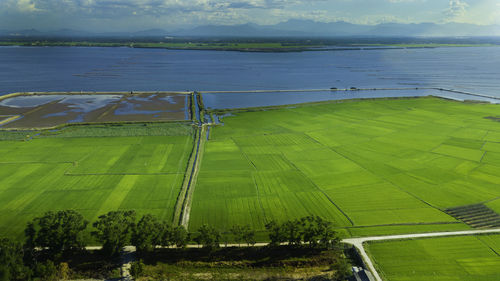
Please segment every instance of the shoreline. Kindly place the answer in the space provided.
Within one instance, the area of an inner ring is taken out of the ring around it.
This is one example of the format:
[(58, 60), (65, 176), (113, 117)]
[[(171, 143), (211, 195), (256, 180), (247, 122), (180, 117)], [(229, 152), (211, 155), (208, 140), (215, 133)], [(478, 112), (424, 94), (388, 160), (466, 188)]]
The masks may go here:
[[(272, 53), (305, 52), (334, 51), (359, 51), (382, 50), (423, 49), (449, 48), (486, 47), (500, 47), (500, 45), (492, 44), (443, 44), (439, 43), (419, 44), (358, 44), (336, 45), (323, 44), (307, 46), (308, 45), (283, 45), (275, 47), (266, 46), (266, 43), (262, 44), (257, 43), (247, 44), (242, 43), (241, 47), (236, 43), (234, 47), (224, 43), (199, 43), (195, 44), (189, 43), (158, 43), (136, 42), (97, 42), (87, 41), (72, 42), (68, 41), (54, 42), (44, 42), (34, 41), (18, 42), (0, 41), (0, 47), (84, 47), (93, 48), (97, 47), (106, 48), (156, 49), (175, 50), (204, 51), (220, 51), (239, 52)], [(282, 44), (280, 43), (271, 43), (274, 44)], [(245, 46), (247, 45), (255, 45), (253, 46)]]

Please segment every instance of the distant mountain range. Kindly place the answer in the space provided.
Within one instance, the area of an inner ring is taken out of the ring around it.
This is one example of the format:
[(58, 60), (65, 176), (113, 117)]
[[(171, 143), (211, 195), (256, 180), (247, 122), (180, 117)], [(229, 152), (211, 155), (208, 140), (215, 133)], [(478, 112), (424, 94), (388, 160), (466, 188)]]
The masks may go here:
[(168, 36), (185, 37), (193, 36), (200, 37), (328, 37), (361, 36), (385, 37), (393, 36), (416, 37), (420, 36), (437, 37), (480, 36), (500, 36), (500, 25), (479, 25), (459, 23), (451, 23), (441, 24), (427, 23), (411, 24), (389, 23), (374, 25), (361, 25), (342, 22), (325, 23), (308, 20), (291, 20), (273, 25), (244, 24), (240, 25), (206, 25), (178, 30), (153, 29), (136, 32), (115, 32), (97, 33), (66, 29), (48, 32), (44, 32), (33, 29), (27, 30), (12, 31), (0, 30), (0, 36), (41, 37), (89, 37), (93, 36), (112, 37), (164, 37)]

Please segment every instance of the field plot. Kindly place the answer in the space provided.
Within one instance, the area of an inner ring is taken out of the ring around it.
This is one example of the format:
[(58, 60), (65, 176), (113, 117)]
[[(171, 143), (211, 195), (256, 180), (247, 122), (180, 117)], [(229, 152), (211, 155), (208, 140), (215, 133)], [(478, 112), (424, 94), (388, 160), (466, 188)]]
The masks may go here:
[(185, 120), (189, 120), (188, 94), (168, 93), (144, 94), (83, 94), (48, 94), (11, 97), (0, 101), (0, 115), (20, 115), (18, 119), (4, 124), (0, 123), (0, 128), (20, 129), (49, 128), (68, 123), (93, 123), (130, 121), (139, 122)]
[(404, 280), (406, 281), (449, 280), (474, 281), (478, 280), (485, 281), (500, 280), (500, 258), (499, 254), (500, 248), (500, 235), (485, 235), (483, 236), (469, 236), (436, 238), (370, 243), (366, 247), (381, 275), (385, 280), (392, 281)]
[[(190, 228), (195, 229), (205, 222), (227, 231), (233, 224), (249, 224), (261, 231), (269, 220), (293, 219), (310, 214), (319, 215), (334, 222), (337, 227), (344, 228), (352, 235), (384, 234), (465, 229), (470, 227), (443, 212), (448, 208), (485, 202), (500, 197), (500, 179), (495, 172), (500, 170), (500, 123), (485, 118), (498, 114), (498, 105), (464, 103), (430, 97), (422, 98), (365, 100), (322, 103), (248, 112), (235, 112), (222, 120), (224, 125), (214, 127), (207, 143), (193, 199)], [(499, 208), (490, 207), (498, 212)]]
[[(32, 139), (0, 141), (0, 232), (3, 236), (20, 237), (27, 221), (50, 210), (74, 209), (82, 213), (91, 222), (99, 215), (112, 210), (136, 210), (138, 214), (151, 213), (165, 220), (172, 219), (174, 206), (183, 180), (187, 162), (193, 146), (193, 130), (189, 124), (168, 124), (162, 124), (110, 126), (76, 126), (68, 127), (56, 132), (43, 132)], [(12, 133), (14, 138), (19, 135), (14, 132), (3, 132), (2, 136)]]

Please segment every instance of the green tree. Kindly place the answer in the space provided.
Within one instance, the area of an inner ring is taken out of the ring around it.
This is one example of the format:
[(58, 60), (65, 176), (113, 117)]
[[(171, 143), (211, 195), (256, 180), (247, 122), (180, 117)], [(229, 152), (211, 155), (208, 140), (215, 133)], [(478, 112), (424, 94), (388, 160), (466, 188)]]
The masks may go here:
[(242, 229), (242, 236), (243, 240), (247, 243), (248, 246), (252, 245), (253, 246), (256, 242), (255, 236), (255, 232), (249, 225), (245, 225)]
[(320, 239), (319, 240), (320, 246), (327, 248), (327, 247), (334, 246), (338, 246), (340, 242), (340, 239), (337, 234), (333, 229), (333, 224), (330, 222), (320, 219), (317, 218), (317, 223), (319, 227), (320, 231), (319, 235)]
[(233, 225), (230, 230), (231, 233), (233, 237), (233, 240), (237, 243), (239, 247), (241, 243), (244, 239), (243, 236), (243, 230), (241, 226), (239, 225)]
[(81, 214), (73, 210), (63, 210), (65, 211), (51, 212), (52, 211), (46, 213), (41, 217), (36, 218), (31, 222), (28, 225), (25, 231), (26, 236), (26, 245), (32, 249), (35, 247), (46, 248), (53, 257), (59, 258), (63, 253), (77, 250), (81, 250), (85, 247), (83, 236), (83, 232), (86, 228), (88, 223)]
[(195, 241), (203, 246), (203, 248), (210, 249), (218, 248), (219, 246), (221, 235), (216, 229), (205, 224), (206, 225), (203, 225), (198, 229), (197, 234), (195, 238)]
[(54, 263), (50, 260), (48, 260), (44, 263), (38, 263), (35, 268), (35, 275), (42, 280), (47, 281), (57, 281), (58, 279), (58, 270)]
[(344, 256), (339, 256), (335, 261), (330, 267), (330, 270), (334, 270), (335, 272), (335, 280), (345, 280), (350, 276), (352, 275), (351, 270), (351, 266), (347, 260), (348, 259)]
[(302, 236), (301, 238), (302, 225), (300, 221), (298, 220), (291, 220), (293, 221), (288, 221), (284, 223), (282, 227), (283, 227), (285, 233), (286, 241), (288, 241), (289, 245), (299, 245), (301, 244)]
[(179, 248), (183, 248), (187, 245), (188, 241), (189, 243), (190, 235), (186, 229), (182, 226), (178, 226), (174, 228), (172, 234), (172, 241), (174, 245)]
[(31, 273), (28, 267), (25, 266), (23, 262), (23, 249), (21, 244), (10, 240), (6, 238), (2, 238), (0, 241), (0, 280), (26, 280), (30, 278)]
[(301, 219), (302, 229), (301, 233), (303, 241), (306, 243), (308, 243), (310, 247), (316, 247), (318, 243), (321, 238), (321, 227), (320, 222), (323, 220), (319, 217), (313, 216), (308, 216)]
[(97, 240), (103, 244), (103, 252), (110, 256), (113, 256), (119, 254), (122, 248), (130, 242), (131, 235), (135, 227), (136, 215), (135, 211), (112, 211), (104, 215), (99, 216), (98, 220), (92, 224), (96, 230), (91, 233)]
[(156, 244), (165, 247), (170, 247), (171, 245), (175, 245), (174, 236), (174, 230), (171, 225), (168, 222), (164, 221), (160, 223), (159, 228), (160, 228), (159, 233)]
[(146, 214), (140, 219), (135, 228), (131, 239), (132, 245), (136, 246), (137, 252), (148, 252), (153, 251), (159, 241), (159, 236), (161, 236), (161, 225), (157, 218), (149, 214)]
[(265, 225), (265, 227), (268, 232), (270, 242), (269, 246), (278, 246), (282, 243), (286, 241), (286, 234), (283, 227), (279, 224), (274, 221), (271, 221)]
[(142, 276), (144, 270), (144, 266), (145, 266), (142, 260), (138, 260), (140, 261), (133, 262), (131, 266), (130, 272), (133, 277), (136, 278), (141, 277), (141, 274)]

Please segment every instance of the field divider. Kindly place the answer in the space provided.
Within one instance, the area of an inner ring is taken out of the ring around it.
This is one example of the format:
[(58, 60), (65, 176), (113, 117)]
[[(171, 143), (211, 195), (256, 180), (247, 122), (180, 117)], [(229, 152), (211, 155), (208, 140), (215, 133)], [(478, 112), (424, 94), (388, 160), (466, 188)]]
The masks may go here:
[(7, 118), (0, 121), (0, 125), (3, 125), (14, 121), (22, 117), (22, 115), (11, 115), (7, 116), (2, 116), (2, 118), (6, 117)]
[[(277, 89), (271, 90), (250, 90), (228, 91), (200, 91), (200, 92), (213, 94), (211, 93), (262, 93), (293, 92), (345, 92), (368, 91), (384, 91), (407, 90), (441, 90), (441, 88), (425, 87), (401, 87), (397, 88), (334, 88), (312, 89), (287, 89), (275, 90)], [(442, 90), (447, 90), (446, 88)]]
[(131, 175), (136, 175), (140, 176), (145, 175), (143, 176), (154, 175), (171, 175), (184, 174), (182, 173), (175, 173), (171, 172), (173, 173), (66, 173), (63, 175), (68, 176), (91, 176), (110, 175), (110, 176), (117, 175), (124, 175), (122, 176)]
[(352, 219), (348, 216), (346, 212), (343, 211), (323, 189), (322, 189), (312, 180), (300, 169), (291, 161), (284, 155), (283, 154), (284, 159), (289, 162), (292, 167), (293, 167), (298, 171), (309, 181), (310, 181), (313, 186), (318, 190), (329, 200), (331, 204), (335, 206), (337, 209), (349, 222), (353, 226), (355, 225)]
[(204, 153), (205, 139), (203, 136), (206, 131), (206, 125), (202, 125), (201, 129), (199, 130), (199, 134), (194, 162), (193, 165), (186, 192), (182, 207), (180, 220), (179, 224), (183, 226), (187, 229), (188, 227), (193, 196), (197, 180), (197, 176), (199, 171), (199, 167)]
[(116, 110), (121, 103), (121, 102), (126, 100), (128, 97), (128, 95), (124, 95), (119, 99), (121, 100), (116, 101), (113, 105), (106, 110), (96, 118), (95, 117), (95, 121), (97, 121), (101, 119), (109, 114), (113, 111)]
[[(414, 198), (428, 206), (446, 214), (441, 208), (437, 207), (417, 196), (406, 190), (402, 188), (398, 185), (384, 177), (378, 177), (382, 180), (390, 184), (398, 189)], [(375, 174), (370, 171), (370, 170), (366, 168), (360, 163), (351, 159), (347, 156), (341, 153), (330, 147), (331, 150), (340, 155), (346, 159), (354, 163), (362, 168), (368, 172), (375, 175)], [(420, 181), (424, 181), (410, 174), (408, 175)], [(435, 185), (435, 184), (428, 182), (429, 183)]]
[(207, 124), (204, 124), (204, 111), (201, 93), (193, 92), (191, 95), (191, 105), (193, 120), (193, 126), (196, 126), (195, 139), (193, 145), (193, 149), (191, 153), (184, 179), (183, 184), (175, 205), (173, 221), (174, 225), (180, 225), (186, 228), (188, 227), (192, 196), (194, 192), (199, 166), (203, 155), (205, 139), (204, 135), (206, 131)]
[[(187, 229), (189, 225), (189, 219), (191, 212), (191, 207), (194, 191), (198, 177), (199, 168), (205, 149), (205, 140), (206, 142), (205, 134), (207, 133), (207, 129), (210, 125), (205, 124), (205, 109), (203, 103), (203, 98), (200, 92), (194, 92), (192, 98), (193, 96), (193, 102), (195, 102), (195, 108), (197, 112), (198, 130), (197, 140), (194, 145), (193, 149), (194, 155), (193, 163), (189, 177), (186, 185), (184, 197), (182, 200), (182, 205), (179, 206), (180, 210), (179, 225), (183, 226)], [(174, 217), (177, 210), (177, 208), (174, 212)], [(187, 168), (191, 167), (189, 164)]]

